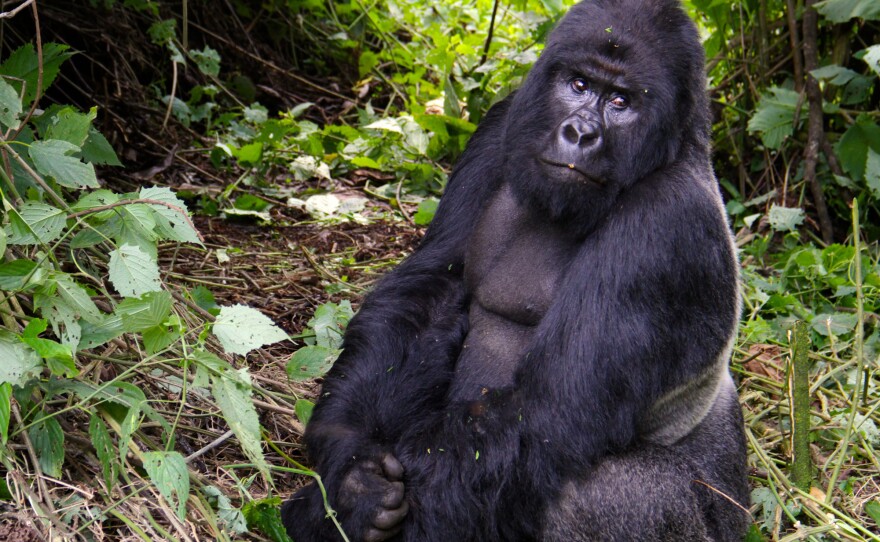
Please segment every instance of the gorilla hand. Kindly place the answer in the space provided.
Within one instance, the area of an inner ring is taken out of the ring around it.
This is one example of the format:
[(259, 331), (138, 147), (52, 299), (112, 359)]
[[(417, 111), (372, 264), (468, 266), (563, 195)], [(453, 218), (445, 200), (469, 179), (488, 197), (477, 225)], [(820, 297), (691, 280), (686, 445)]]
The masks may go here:
[(389, 539), (401, 530), (403, 521), (408, 512), (408, 503), (404, 498), (403, 465), (391, 454), (386, 452), (377, 459), (366, 459), (356, 464), (343, 479), (339, 493), (339, 504), (342, 511), (348, 512), (348, 519), (345, 523), (345, 530), (360, 540), (367, 542), (381, 542)]

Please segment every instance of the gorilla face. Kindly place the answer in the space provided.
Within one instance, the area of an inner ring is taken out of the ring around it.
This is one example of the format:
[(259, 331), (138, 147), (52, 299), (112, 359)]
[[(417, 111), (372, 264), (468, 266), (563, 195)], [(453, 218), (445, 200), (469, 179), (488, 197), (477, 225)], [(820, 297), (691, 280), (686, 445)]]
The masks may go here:
[(697, 33), (684, 12), (673, 3), (644, 0), (634, 11), (632, 3), (598, 0), (575, 5), (549, 37), (547, 46), (511, 105), (505, 138), (505, 176), (521, 200), (526, 201), (549, 219), (574, 224), (579, 233), (589, 233), (608, 211), (622, 191), (686, 154), (705, 153), (709, 127), (704, 84), (702, 47)]

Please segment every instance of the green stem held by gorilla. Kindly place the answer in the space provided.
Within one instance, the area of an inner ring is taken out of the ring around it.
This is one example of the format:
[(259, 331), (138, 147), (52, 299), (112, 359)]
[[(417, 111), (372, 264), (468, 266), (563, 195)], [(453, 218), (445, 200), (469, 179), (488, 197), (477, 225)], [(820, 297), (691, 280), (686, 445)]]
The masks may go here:
[[(338, 518), (351, 540), (424, 542), (607, 541), (740, 541), (749, 523), (742, 415), (727, 366), (740, 310), (737, 261), (709, 155), (709, 119), (702, 48), (696, 28), (676, 0), (588, 0), (573, 7), (556, 28), (521, 89), (490, 110), (455, 169), (434, 220), (418, 250), (376, 286), (347, 330), (343, 353), (327, 377), (306, 434), (309, 457), (321, 475)], [(286, 502), (281, 515), (295, 542), (340, 540), (316, 487), (309, 484)]]

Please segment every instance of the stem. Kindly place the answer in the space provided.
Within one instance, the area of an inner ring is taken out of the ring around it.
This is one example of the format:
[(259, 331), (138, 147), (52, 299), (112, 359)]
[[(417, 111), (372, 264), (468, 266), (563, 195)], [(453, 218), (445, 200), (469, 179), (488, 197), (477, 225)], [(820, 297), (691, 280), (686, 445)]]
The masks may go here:
[(792, 454), (791, 477), (794, 484), (799, 488), (805, 491), (809, 491), (812, 475), (812, 467), (809, 444), (810, 422), (810, 400), (809, 363), (808, 352), (810, 344), (806, 321), (797, 321), (791, 334), (791, 364), (789, 370), (789, 401), (791, 421), (791, 444)]
[(855, 250), (855, 281), (857, 305), (857, 324), (855, 332), (855, 344), (856, 370), (855, 381), (850, 400), (850, 411), (844, 437), (826, 492), (825, 503), (830, 504), (833, 492), (843, 464), (846, 459), (850, 440), (853, 432), (857, 410), (858, 398), (862, 382), (862, 376), (864, 372), (864, 333), (863, 329), (864, 319), (861, 256), (860, 229), (858, 207), (858, 200), (853, 198), (852, 207), (852, 216), (854, 237), (853, 242)]

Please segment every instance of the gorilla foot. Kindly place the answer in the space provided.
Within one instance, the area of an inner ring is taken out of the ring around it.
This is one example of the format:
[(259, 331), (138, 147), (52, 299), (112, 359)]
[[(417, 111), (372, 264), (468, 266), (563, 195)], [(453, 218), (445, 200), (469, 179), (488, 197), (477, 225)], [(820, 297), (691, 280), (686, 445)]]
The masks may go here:
[(343, 480), (339, 496), (340, 505), (342, 509), (350, 510), (354, 525), (347, 526), (346, 530), (352, 530), (349, 534), (356, 535), (362, 533), (364, 542), (384, 542), (400, 532), (404, 520), (408, 514), (409, 506), (405, 498), (403, 479), (404, 470), (402, 464), (391, 453), (385, 453), (377, 460), (365, 460), (353, 467)]

